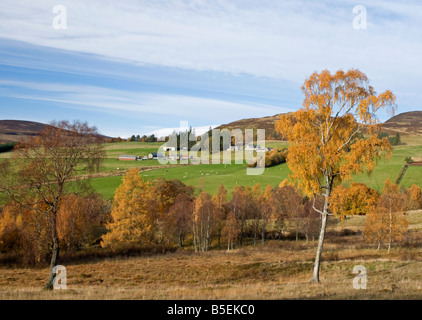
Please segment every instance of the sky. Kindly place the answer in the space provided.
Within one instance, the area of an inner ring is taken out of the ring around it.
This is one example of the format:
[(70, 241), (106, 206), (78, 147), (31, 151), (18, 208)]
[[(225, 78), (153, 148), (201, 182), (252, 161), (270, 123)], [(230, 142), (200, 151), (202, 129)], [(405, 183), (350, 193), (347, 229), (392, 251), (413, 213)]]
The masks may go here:
[[(186, 121), (198, 130), (246, 118), (267, 116), (297, 110), (302, 106), (303, 96), (300, 88), (306, 78), (314, 72), (327, 69), (332, 72), (356, 68), (364, 72), (378, 94), (389, 88), (397, 97), (397, 113), (422, 109), (422, 3), (418, 1), (357, 1), (191, 0), (36, 0), (1, 0), (0, 5), (0, 119), (12, 119), (36, 121), (46, 123), (56, 120), (75, 120), (86, 121), (105, 135), (126, 137), (139, 134), (162, 133), (164, 128), (178, 128), (181, 121)], [(362, 12), (352, 10), (359, 5), (366, 9), (366, 28), (362, 28)], [(381, 113), (380, 120), (386, 120), (390, 115)]]

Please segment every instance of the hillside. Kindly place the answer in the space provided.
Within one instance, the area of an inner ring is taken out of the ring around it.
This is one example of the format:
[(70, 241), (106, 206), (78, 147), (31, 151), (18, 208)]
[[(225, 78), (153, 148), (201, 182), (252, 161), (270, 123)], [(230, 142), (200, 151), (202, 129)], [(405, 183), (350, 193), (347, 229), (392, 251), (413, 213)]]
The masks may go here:
[[(12, 120), (0, 120), (0, 144), (4, 143), (17, 142), (26, 137), (30, 136), (34, 136), (45, 129), (51, 126), (50, 125), (37, 122), (30, 121)], [(100, 137), (107, 138), (111, 138), (100, 134)]]
[(393, 133), (398, 132), (404, 135), (422, 135), (422, 111), (413, 111), (411, 112), (407, 112), (399, 114), (391, 118), (385, 122), (383, 126), (383, 130), (389, 133)]
[[(390, 134), (394, 134), (398, 132), (403, 135), (422, 135), (422, 111), (413, 111), (399, 114), (391, 118), (383, 124), (383, 131), (384, 131)], [(221, 125), (216, 129), (233, 129), (238, 128), (242, 130), (247, 129), (266, 129), (266, 139), (281, 138), (276, 135), (274, 127), (276, 122), (282, 114), (276, 114), (276, 115), (259, 118), (254, 118), (244, 119)]]
[(0, 143), (12, 142), (16, 142), (23, 138), (27, 136), (37, 135), (41, 131), (45, 129), (48, 125), (36, 122), (29, 121), (11, 120), (0, 120)]
[(282, 114), (276, 114), (276, 115), (259, 118), (254, 118), (244, 119), (221, 125), (215, 129), (227, 129), (231, 130), (237, 128), (242, 130), (247, 129), (265, 129), (266, 135), (266, 139), (281, 138), (276, 135), (275, 128), (275, 124)]

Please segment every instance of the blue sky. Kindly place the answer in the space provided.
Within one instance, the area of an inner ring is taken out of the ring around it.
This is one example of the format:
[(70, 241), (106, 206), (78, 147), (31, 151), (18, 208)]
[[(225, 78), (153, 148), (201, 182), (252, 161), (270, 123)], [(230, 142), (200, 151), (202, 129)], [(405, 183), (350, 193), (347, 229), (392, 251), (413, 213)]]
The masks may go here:
[[(207, 127), (245, 118), (267, 116), (299, 109), (303, 99), (300, 87), (306, 77), (314, 71), (358, 68), (367, 74), (372, 84), (378, 92), (390, 89), (397, 95), (398, 112), (421, 110), (422, 88), (422, 5), (417, 1), (320, 1), (182, 0), (152, 1), (128, 0), (124, 1), (94, 0), (51, 1), (3, 0), (0, 5), (0, 119), (17, 119), (44, 122), (63, 119), (87, 121), (105, 135), (126, 137), (135, 134), (142, 134), (165, 128), (177, 127), (180, 121), (187, 121), (195, 127)], [(367, 30), (353, 29), (353, 7), (362, 4), (367, 8)], [(64, 5), (67, 15), (67, 30), (53, 29), (52, 22), (56, 15), (52, 11), (56, 5)], [(382, 121), (389, 115), (381, 114)]]

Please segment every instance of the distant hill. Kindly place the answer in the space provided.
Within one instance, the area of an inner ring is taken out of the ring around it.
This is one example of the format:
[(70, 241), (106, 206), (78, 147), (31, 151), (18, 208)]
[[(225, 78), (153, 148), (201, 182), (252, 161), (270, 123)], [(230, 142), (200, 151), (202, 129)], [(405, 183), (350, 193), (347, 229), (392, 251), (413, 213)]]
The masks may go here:
[[(5, 143), (13, 142), (17, 142), (26, 137), (31, 136), (35, 136), (45, 129), (52, 126), (50, 125), (37, 122), (16, 120), (0, 120), (0, 144)], [(101, 137), (106, 138), (111, 138), (104, 136), (100, 135)]]
[(383, 131), (390, 133), (394, 133), (398, 132), (404, 135), (422, 135), (422, 111), (414, 111), (402, 113), (392, 117), (383, 124)]
[(41, 131), (48, 127), (49, 125), (36, 122), (29, 121), (11, 120), (0, 120), (0, 143), (17, 142), (23, 138), (28, 136), (32, 136), (37, 135)]
[(216, 128), (221, 130), (224, 129), (228, 129), (230, 130), (238, 128), (244, 131), (244, 129), (265, 129), (266, 139), (278, 139), (282, 137), (275, 133), (275, 124), (280, 118), (282, 114), (276, 114), (276, 115), (259, 118), (254, 118), (244, 119), (221, 125)]
[[(402, 135), (422, 135), (422, 111), (413, 111), (399, 114), (391, 118), (383, 124), (382, 130), (389, 134), (394, 134), (398, 132)], [(233, 129), (238, 128), (242, 130), (247, 129), (266, 129), (266, 139), (280, 139), (281, 137), (276, 133), (274, 128), (276, 121), (280, 119), (281, 114), (275, 114), (277, 115), (258, 118), (254, 118), (244, 119), (221, 125), (215, 129)]]

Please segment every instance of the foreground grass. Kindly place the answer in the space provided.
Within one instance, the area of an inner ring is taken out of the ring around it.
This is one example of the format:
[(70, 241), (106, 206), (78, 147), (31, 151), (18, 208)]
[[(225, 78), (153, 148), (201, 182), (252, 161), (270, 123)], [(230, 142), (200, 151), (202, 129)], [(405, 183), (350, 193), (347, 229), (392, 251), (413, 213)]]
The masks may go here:
[[(200, 254), (194, 254), (189, 252), (169, 254), (162, 256), (123, 259), (67, 266), (68, 282), (68, 290), (48, 292), (41, 290), (48, 273), (48, 269), (2, 269), (0, 273), (0, 299), (407, 299), (422, 298), (422, 280), (420, 276), (422, 261), (400, 259), (401, 249), (396, 249), (390, 254), (369, 249), (363, 249), (358, 252), (348, 249), (338, 253), (333, 245), (327, 245), (325, 254), (326, 258), (321, 267), (321, 284), (309, 284), (311, 274), (315, 243), (307, 245), (300, 243), (287, 248), (271, 245), (261, 248), (252, 248), (236, 250), (232, 252), (218, 251)], [(368, 286), (366, 290), (353, 290), (352, 281), (355, 276), (352, 272), (355, 265), (364, 265), (368, 270)]]
[[(361, 232), (365, 217), (360, 216), (348, 218), (342, 222), (332, 217), (329, 222), (321, 269), (321, 284), (310, 284), (316, 245), (316, 241), (286, 241), (270, 240), (264, 245), (249, 246), (231, 251), (215, 250), (205, 253), (195, 253), (189, 250), (157, 255), (126, 258), (116, 258), (66, 265), (68, 289), (49, 292), (42, 290), (48, 274), (48, 268), (0, 267), (0, 299), (155, 299), (159, 300), (174, 299), (353, 299), (422, 299), (422, 279), (420, 275), (422, 268), (422, 210), (408, 213), (410, 229), (400, 245), (395, 245), (389, 254), (385, 248), (378, 251), (375, 246), (364, 243)], [(353, 289), (353, 268), (357, 265), (363, 265), (367, 270), (367, 290), (357, 290)], [(345, 227), (352, 232), (344, 233)]]

